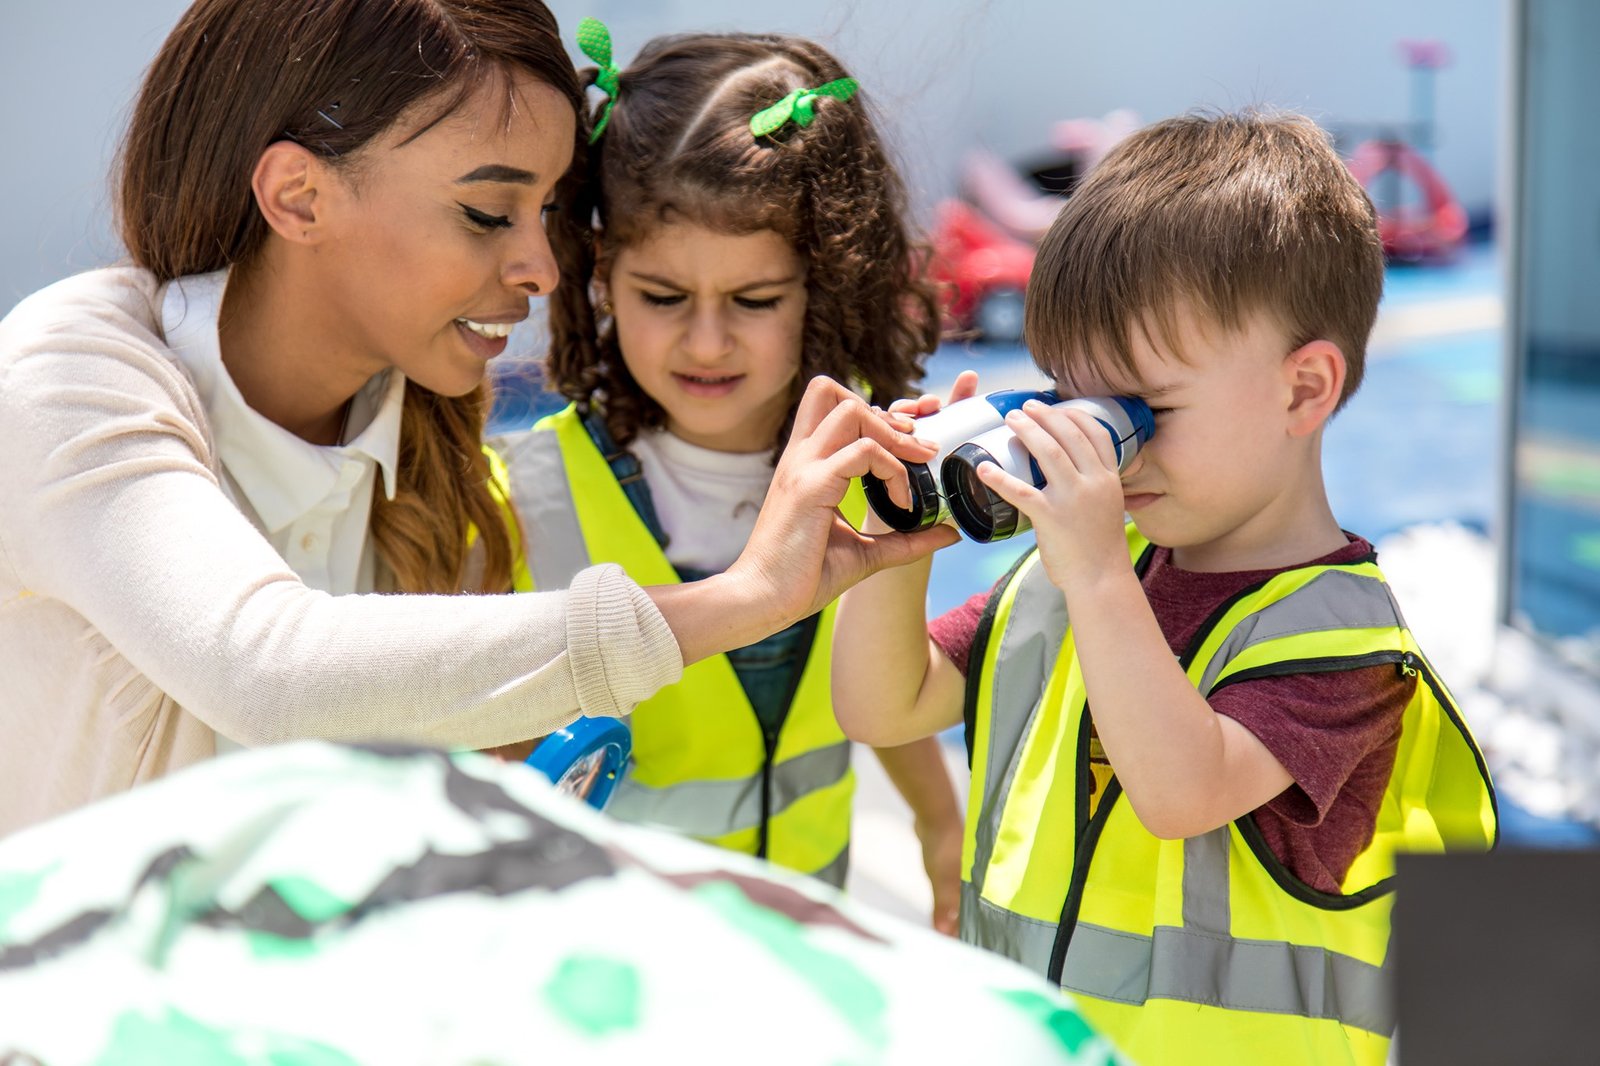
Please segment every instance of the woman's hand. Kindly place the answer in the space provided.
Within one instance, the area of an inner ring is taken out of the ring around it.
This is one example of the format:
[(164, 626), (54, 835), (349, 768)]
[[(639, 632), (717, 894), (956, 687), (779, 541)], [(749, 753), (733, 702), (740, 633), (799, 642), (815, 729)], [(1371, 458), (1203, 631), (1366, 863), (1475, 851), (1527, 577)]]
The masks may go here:
[(853, 529), (837, 510), (854, 478), (870, 473), (888, 483), (892, 499), (909, 502), (908, 485), (902, 460), (928, 461), (937, 449), (912, 437), (913, 421), (907, 416), (876, 411), (833, 379), (820, 376), (811, 381), (798, 408), (791, 438), (781, 457), (756, 526), (745, 550), (727, 573), (748, 583), (760, 601), (771, 605), (780, 628), (820, 610), (846, 589), (881, 568), (903, 565), (958, 540), (958, 533), (946, 526), (913, 533), (862, 534)]
[(953, 383), (948, 398), (942, 401), (937, 395), (925, 394), (920, 397), (895, 401), (889, 408), (890, 413), (905, 415), (915, 418), (925, 417), (936, 413), (942, 408), (977, 395), (978, 377), (977, 371), (965, 370), (960, 373)]

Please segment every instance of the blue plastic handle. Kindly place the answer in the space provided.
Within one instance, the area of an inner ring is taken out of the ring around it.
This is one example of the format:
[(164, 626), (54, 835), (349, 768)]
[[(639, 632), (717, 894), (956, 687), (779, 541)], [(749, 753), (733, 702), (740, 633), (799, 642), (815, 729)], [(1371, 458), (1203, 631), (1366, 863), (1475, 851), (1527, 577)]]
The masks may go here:
[(527, 758), (527, 764), (542, 773), (560, 790), (573, 795), (599, 810), (604, 810), (625, 771), (631, 751), (631, 732), (622, 721), (611, 718), (580, 717), (570, 725), (547, 735)]

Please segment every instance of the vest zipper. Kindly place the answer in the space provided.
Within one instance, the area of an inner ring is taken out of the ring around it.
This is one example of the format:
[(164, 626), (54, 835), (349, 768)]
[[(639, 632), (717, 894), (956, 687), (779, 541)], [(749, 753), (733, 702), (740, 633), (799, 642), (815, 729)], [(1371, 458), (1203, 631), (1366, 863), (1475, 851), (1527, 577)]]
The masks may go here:
[(793, 671), (784, 703), (783, 714), (774, 729), (761, 724), (764, 752), (761, 775), (761, 812), (756, 857), (767, 859), (770, 842), (770, 822), (772, 806), (772, 772), (781, 732), (809, 663), (820, 619), (820, 612), (805, 620), (804, 650), (799, 669)]

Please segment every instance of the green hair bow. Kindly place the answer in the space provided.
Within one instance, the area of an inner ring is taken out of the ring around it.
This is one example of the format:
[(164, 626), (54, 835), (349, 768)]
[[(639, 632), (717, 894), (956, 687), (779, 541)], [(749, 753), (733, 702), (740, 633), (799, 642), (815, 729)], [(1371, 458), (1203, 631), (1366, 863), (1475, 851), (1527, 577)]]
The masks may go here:
[(818, 97), (825, 96), (844, 101), (849, 101), (860, 87), (855, 79), (846, 77), (834, 80), (815, 88), (796, 89), (774, 104), (754, 114), (750, 121), (750, 130), (755, 137), (769, 136), (791, 120), (802, 128), (810, 125), (815, 115), (815, 103)]
[(582, 53), (596, 63), (599, 68), (594, 85), (608, 95), (599, 119), (589, 136), (589, 143), (593, 144), (601, 135), (607, 125), (619, 91), (620, 70), (613, 62), (612, 40), (608, 29), (601, 21), (592, 17), (584, 17), (577, 27), (577, 42)]

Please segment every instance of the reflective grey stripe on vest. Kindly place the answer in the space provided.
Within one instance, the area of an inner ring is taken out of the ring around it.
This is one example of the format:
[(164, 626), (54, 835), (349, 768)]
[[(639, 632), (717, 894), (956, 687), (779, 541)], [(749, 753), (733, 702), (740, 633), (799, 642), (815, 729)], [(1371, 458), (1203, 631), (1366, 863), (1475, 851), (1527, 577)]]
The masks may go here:
[(1209, 693), (1223, 669), (1244, 650), (1255, 645), (1286, 636), (1343, 629), (1396, 628), (1404, 625), (1390, 590), (1380, 578), (1330, 569), (1279, 601), (1245, 617), (1223, 640), (1208, 663), (1197, 688), (1203, 693)]
[[(1185, 842), (1184, 928), (1157, 927), (1151, 937), (1079, 921), (1073, 930), (1061, 981), (1064, 989), (1115, 1002), (1141, 1004), (1151, 999), (1168, 999), (1228, 1009), (1327, 1019), (1388, 1037), (1395, 1027), (1388, 970), (1326, 948), (1228, 936), (1226, 877), (1228, 830), (1223, 828)], [(973, 884), (962, 884), (961, 939), (1007, 955), (1040, 974), (1047, 973), (1057, 925), (1016, 914), (980, 897)], [(1200, 883), (1215, 885), (1219, 859), (1223, 888), (1220, 894), (1199, 888)], [(1191, 860), (1201, 865), (1191, 880)], [(1192, 884), (1200, 898), (1189, 898)]]
[(809, 875), (835, 887), (843, 888), (848, 873), (849, 863), (849, 849), (848, 844), (839, 855), (826, 866)]
[[(1078, 922), (1072, 931), (1063, 972), (1064, 988), (1107, 1000), (1137, 1004), (1156, 997), (1227, 1008), (1332, 1020), (1386, 1036), (1394, 1027), (1387, 969), (1326, 948), (1230, 936), (1229, 826), (1184, 841), (1182, 928), (1160, 926), (1150, 936)], [(1039, 565), (1022, 578), (1013, 607), (1013, 619), (1028, 619), (1020, 636), (1004, 633), (996, 662), (988, 758), (971, 883), (962, 883), (961, 939), (1012, 957), (1040, 974), (1047, 973), (1058, 924), (1014, 913), (980, 896), (1025, 733), (1034, 718), (1065, 630), (1064, 606)], [(1390, 592), (1381, 579), (1329, 570), (1289, 595), (1242, 620), (1223, 641), (1204, 671), (1201, 691), (1208, 691), (1228, 662), (1249, 646), (1292, 634), (1351, 628), (1386, 628), (1404, 626)], [(994, 770), (1001, 759), (1006, 763), (1002, 782), (996, 787)], [(1051, 641), (1042, 653), (1036, 643)]]
[(523, 525), (528, 568), (537, 590), (566, 589), (577, 574), (590, 565), (585, 539), (577, 518), (571, 487), (555, 431), (527, 430), (495, 437), (486, 443), (501, 455), (508, 469), (511, 499)]
[[(1004, 797), (1009, 793), (1020, 757), (1023, 742), (1040, 706), (1046, 684), (1054, 668), (1067, 628), (1065, 600), (1037, 561), (1019, 583), (1008, 620), (1016, 618), (1039, 619), (1039, 623), (1017, 628), (1009, 624), (998, 634), (991, 631), (989, 640), (1000, 639), (994, 675), (983, 793), (975, 838), (975, 851), (971, 875), (977, 890), (981, 892), (1001, 819)], [(974, 661), (969, 668), (982, 670), (981, 661)]]
[[(631, 776), (623, 777), (607, 808), (607, 813), (625, 821), (669, 828), (695, 837), (712, 838), (741, 830), (758, 828), (761, 821), (761, 773), (744, 778), (724, 780), (694, 780), (659, 788), (641, 785)], [(824, 748), (816, 749), (778, 763), (771, 768), (771, 817), (776, 817), (803, 796), (840, 781), (850, 770), (850, 744), (844, 741)]]

